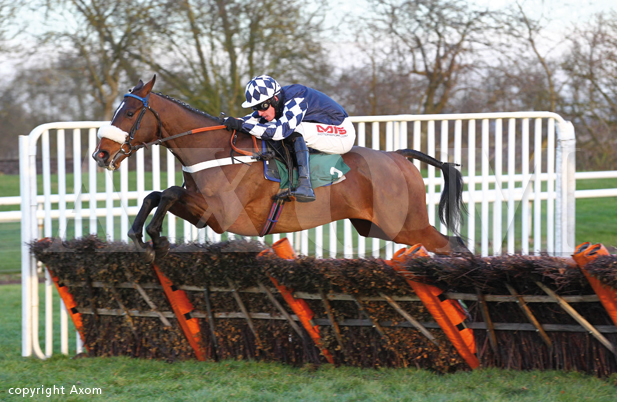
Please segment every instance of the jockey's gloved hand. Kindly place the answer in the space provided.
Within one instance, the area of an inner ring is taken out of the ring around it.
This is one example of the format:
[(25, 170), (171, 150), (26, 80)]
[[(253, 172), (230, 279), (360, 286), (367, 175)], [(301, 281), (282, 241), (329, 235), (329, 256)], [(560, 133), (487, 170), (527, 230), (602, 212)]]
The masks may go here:
[(223, 124), (224, 125), (225, 125), (227, 130), (231, 131), (235, 130), (237, 131), (241, 131), (242, 129), (243, 120), (240, 120), (233, 117), (228, 117), (224, 119)]

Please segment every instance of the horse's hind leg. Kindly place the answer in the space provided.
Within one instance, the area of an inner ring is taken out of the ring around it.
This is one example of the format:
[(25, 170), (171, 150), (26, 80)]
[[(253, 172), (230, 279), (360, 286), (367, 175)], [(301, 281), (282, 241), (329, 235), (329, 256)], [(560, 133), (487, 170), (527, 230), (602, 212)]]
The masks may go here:
[(159, 205), (162, 193), (158, 191), (153, 191), (147, 196), (146, 196), (138, 213), (128, 233), (128, 237), (133, 241), (136, 247), (140, 250), (146, 251), (145, 259), (150, 262), (154, 259), (154, 255), (152, 252), (143, 241), (143, 227), (147, 218), (151, 211)]
[(402, 231), (392, 239), (397, 243), (412, 245), (420, 243), (429, 251), (439, 254), (452, 254), (453, 250), (450, 238), (439, 232), (435, 227), (429, 225), (424, 228), (419, 230), (412, 230)]
[(365, 237), (370, 237), (393, 241), (400, 244), (406, 244), (410, 246), (420, 243), (429, 251), (441, 254), (449, 254), (463, 250), (459, 247), (462, 245), (463, 249), (468, 251), (465, 247), (460, 238), (444, 236), (432, 226), (428, 226), (420, 230), (410, 230), (402, 231), (394, 236), (388, 236), (381, 228), (371, 221), (359, 219), (350, 219), (359, 234)]
[(366, 237), (377, 238), (385, 240), (393, 240), (386, 235), (380, 227), (368, 220), (358, 219), (349, 219), (357, 231), (361, 236)]
[(459, 236), (445, 236), (432, 226), (428, 226), (421, 230), (407, 231), (399, 233), (393, 240), (398, 243), (412, 245), (420, 243), (429, 251), (439, 254), (472, 254)]
[(448, 236), (450, 246), (451, 250), (454, 253), (465, 254), (472, 254), (470, 250), (468, 249), (463, 240), (460, 236)]
[(376, 224), (368, 220), (356, 219), (350, 219), (359, 234), (365, 237), (370, 237), (393, 241), (400, 244), (406, 244), (410, 246), (420, 243), (429, 251), (440, 254), (450, 254), (456, 250), (452, 247), (455, 243), (453, 242), (454, 238), (446, 237), (433, 227), (429, 225), (422, 229), (402, 230), (398, 233), (394, 235), (388, 235)]

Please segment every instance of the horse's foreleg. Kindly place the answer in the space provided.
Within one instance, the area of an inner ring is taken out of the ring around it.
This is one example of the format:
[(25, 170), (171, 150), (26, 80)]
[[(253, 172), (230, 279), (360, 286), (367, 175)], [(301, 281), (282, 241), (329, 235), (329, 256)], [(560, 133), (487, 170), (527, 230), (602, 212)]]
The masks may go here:
[[(148, 251), (148, 247), (143, 243), (143, 227), (147, 218), (151, 211), (159, 205), (162, 193), (158, 191), (153, 191), (147, 196), (146, 196), (138, 213), (128, 233), (128, 237), (133, 241), (135, 245), (139, 250)], [(146, 260), (153, 260), (153, 255), (146, 255)]]
[(156, 255), (156, 258), (160, 258), (165, 256), (169, 249), (169, 243), (166, 237), (160, 235), (164, 219), (169, 209), (187, 192), (183, 187), (174, 186), (164, 190), (161, 194), (160, 201), (157, 209), (150, 223), (146, 228), (147, 233), (151, 237)]

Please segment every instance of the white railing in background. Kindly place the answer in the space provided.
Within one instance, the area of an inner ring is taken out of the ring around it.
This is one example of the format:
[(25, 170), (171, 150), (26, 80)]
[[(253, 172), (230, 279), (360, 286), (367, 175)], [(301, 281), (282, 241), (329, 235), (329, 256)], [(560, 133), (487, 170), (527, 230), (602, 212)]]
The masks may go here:
[[(524, 254), (543, 251), (556, 255), (570, 254), (574, 249), (575, 143), (573, 126), (556, 114), (544, 112), (444, 115), (412, 115), (352, 117), (357, 127), (358, 145), (389, 151), (407, 147), (423, 151), (441, 160), (461, 163), (465, 182), (472, 185), (463, 195), (469, 211), (468, 223), (461, 228), (470, 249), (483, 255), (520, 252)], [(91, 157), (97, 142), (96, 129), (105, 122), (47, 123), (36, 128), (27, 136), (20, 136), (20, 172), (22, 236), (22, 290), (23, 323), (22, 355), (44, 358), (52, 355), (52, 282), (47, 275), (45, 286), (45, 353), (41, 350), (38, 335), (38, 287), (37, 264), (29, 252), (28, 244), (38, 238), (56, 236), (67, 239), (67, 233), (79, 238), (85, 233), (103, 233), (110, 241), (118, 236), (126, 242), (130, 216), (136, 215), (143, 199), (150, 190), (161, 190), (161, 168), (168, 172), (164, 188), (175, 185), (176, 161), (168, 150), (162, 168), (159, 147), (138, 151), (135, 157), (123, 163), (119, 171), (119, 189), (114, 188), (113, 172), (100, 173)], [(395, 244), (374, 239), (366, 240), (354, 231), (350, 222), (346, 219), (342, 224), (342, 240), (338, 235), (338, 222), (313, 229), (287, 235), (300, 253), (334, 257), (375, 256), (391, 258)], [(208, 229), (198, 229), (168, 213), (166, 234), (171, 241), (221, 241), (221, 236)], [(417, 167), (426, 169), (427, 205), (431, 224), (435, 224), (441, 181), (440, 172), (414, 161)], [(65, 307), (61, 305), (61, 353), (68, 354), (68, 317)], [(67, 134), (72, 146), (69, 153), (73, 162), (73, 186), (68, 191), (65, 170)], [(51, 162), (55, 157), (57, 165), (57, 188), (52, 188)], [(97, 192), (97, 177), (104, 173), (104, 192)], [(146, 183), (146, 156), (152, 165), (150, 180)], [(14, 219), (18, 210), (0, 214), (0, 219)], [(129, 188), (129, 171), (136, 172), (134, 188)], [(280, 239), (281, 235), (270, 235), (265, 239), (268, 244)], [(592, 196), (613, 196), (615, 193), (603, 192)], [(81, 180), (85, 170), (89, 173), (87, 183)], [(38, 190), (37, 177), (42, 181), (42, 192)], [(41, 162), (42, 172), (37, 172), (37, 159)], [(77, 352), (82, 350), (77, 336)], [(443, 225), (436, 225), (445, 234)], [(49, 147), (52, 139), (56, 148)], [(178, 236), (177, 225), (183, 233)]]
[[(617, 188), (604, 188), (600, 189), (575, 190), (575, 199), (617, 197)], [(575, 181), (595, 179), (617, 179), (617, 170), (611, 171), (603, 171), (575, 172)], [(22, 218), (22, 211), (16, 209), (7, 211), (0, 211), (0, 223), (21, 222)], [(11, 196), (7, 197), (0, 197), (0, 206), (17, 207), (21, 206), (22, 201), (22, 197), (18, 196)], [(122, 215), (126, 211), (129, 216), (134, 216), (139, 210), (139, 206), (131, 206), (125, 209), (121, 207), (115, 207), (113, 210), (113, 216), (117, 217)], [(40, 222), (45, 216), (45, 211), (40, 208), (45, 202), (45, 197), (40, 195), (36, 198), (39, 206), (37, 213), (37, 218)], [(126, 201), (133, 201), (138, 199), (138, 193), (135, 191), (127, 191)], [(95, 210), (97, 218), (106, 217), (107, 211), (99, 208)], [(103, 193), (96, 193), (96, 201), (105, 201), (107, 195)], [(60, 215), (58, 210), (51, 210), (51, 220), (59, 218)], [(66, 194), (66, 201), (70, 203), (74, 202), (76, 198), (73, 194)], [(91, 199), (89, 194), (84, 194), (80, 196), (81, 202), (87, 202)], [(67, 219), (75, 219), (75, 211), (66, 211)], [(59, 198), (56, 194), (50, 197), (51, 204), (58, 203)], [(90, 213), (89, 209), (82, 209), (81, 213), (82, 217), (89, 217)], [(488, 176), (489, 183), (496, 183), (495, 176)], [(515, 175), (515, 182), (521, 182), (521, 175)], [(494, 192), (488, 196), (490, 201), (494, 203)], [(120, 195), (114, 194), (114, 201), (120, 201)], [(542, 200), (548, 199), (544, 192), (541, 196)], [(546, 180), (547, 174), (542, 174), (541, 179)], [(425, 183), (428, 183), (428, 179), (424, 178)], [(465, 184), (469, 180), (465, 178)]]

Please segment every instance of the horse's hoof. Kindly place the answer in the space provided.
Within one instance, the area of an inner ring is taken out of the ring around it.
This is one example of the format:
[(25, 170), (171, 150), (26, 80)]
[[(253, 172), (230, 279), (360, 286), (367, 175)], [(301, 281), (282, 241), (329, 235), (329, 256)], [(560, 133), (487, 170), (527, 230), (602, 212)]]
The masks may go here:
[(158, 260), (159, 260), (167, 256), (169, 252), (169, 247), (164, 247), (166, 248), (157, 248), (155, 251), (155, 259)]
[(168, 253), (170, 248), (170, 244), (166, 237), (162, 236), (157, 241), (154, 247), (155, 252), (157, 260), (165, 257)]
[(154, 249), (150, 246), (146, 246), (144, 250), (143, 249), (142, 259), (145, 263), (150, 264), (154, 262), (156, 257), (156, 253)]

